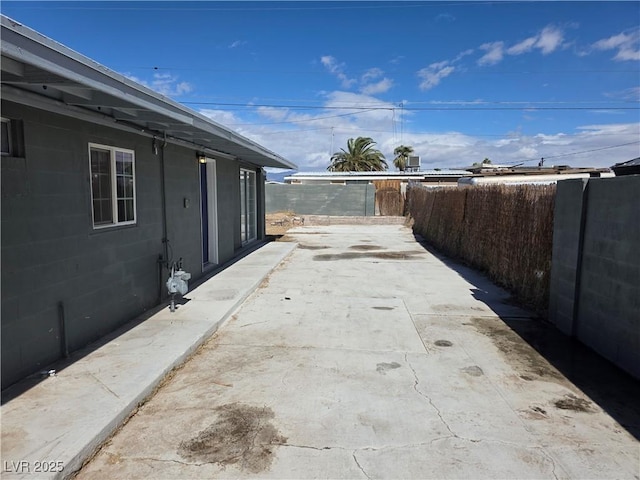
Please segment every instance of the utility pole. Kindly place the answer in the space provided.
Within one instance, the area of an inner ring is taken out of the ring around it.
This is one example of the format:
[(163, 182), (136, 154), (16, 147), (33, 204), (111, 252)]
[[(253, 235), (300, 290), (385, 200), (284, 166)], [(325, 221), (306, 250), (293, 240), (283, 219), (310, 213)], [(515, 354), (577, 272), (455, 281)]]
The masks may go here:
[(331, 146), (330, 150), (329, 155), (332, 156), (334, 152), (333, 153), (334, 137), (334, 128), (332, 125), (331, 130)]

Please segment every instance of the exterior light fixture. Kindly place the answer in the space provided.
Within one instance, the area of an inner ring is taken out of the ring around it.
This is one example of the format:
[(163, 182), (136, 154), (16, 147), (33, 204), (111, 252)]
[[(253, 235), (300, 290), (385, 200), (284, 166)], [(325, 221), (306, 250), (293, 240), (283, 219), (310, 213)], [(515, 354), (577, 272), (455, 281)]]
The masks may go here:
[(207, 158), (203, 155), (198, 155), (198, 159), (199, 163), (203, 163), (201, 164), (207, 163)]

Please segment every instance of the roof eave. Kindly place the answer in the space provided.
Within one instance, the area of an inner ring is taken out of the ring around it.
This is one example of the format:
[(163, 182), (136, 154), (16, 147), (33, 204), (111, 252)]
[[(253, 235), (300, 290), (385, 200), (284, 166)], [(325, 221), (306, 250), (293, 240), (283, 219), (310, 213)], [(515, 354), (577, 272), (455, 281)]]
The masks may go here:
[[(112, 110), (114, 117), (124, 117), (128, 123), (136, 125), (143, 129), (167, 133), (177, 138), (205, 149), (217, 150), (258, 166), (281, 168), (298, 168), (295, 164), (241, 135), (186, 107), (160, 94), (121, 75), (51, 39), (3, 15), (1, 19), (2, 33), (2, 57), (15, 60), (14, 71), (7, 73), (9, 66), (2, 65), (4, 83), (6, 73), (13, 78), (6, 81), (15, 86), (63, 101), (71, 105), (108, 115), (105, 110)], [(38, 71), (44, 80), (50, 79), (51, 83), (42, 84), (20, 76), (19, 65)], [(200, 138), (203, 143), (193, 142), (194, 137)], [(42, 87), (52, 87), (50, 92)], [(56, 92), (57, 98), (51, 92)]]

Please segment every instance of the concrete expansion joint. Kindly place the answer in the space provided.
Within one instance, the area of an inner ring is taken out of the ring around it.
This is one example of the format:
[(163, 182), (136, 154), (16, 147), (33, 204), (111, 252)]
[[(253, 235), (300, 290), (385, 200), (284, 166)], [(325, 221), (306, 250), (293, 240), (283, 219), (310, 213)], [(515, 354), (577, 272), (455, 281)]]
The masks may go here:
[(104, 389), (114, 396), (119, 399), (120, 398), (118, 394), (117, 394), (105, 384), (97, 377), (92, 373), (90, 371), (89, 374), (103, 389)]

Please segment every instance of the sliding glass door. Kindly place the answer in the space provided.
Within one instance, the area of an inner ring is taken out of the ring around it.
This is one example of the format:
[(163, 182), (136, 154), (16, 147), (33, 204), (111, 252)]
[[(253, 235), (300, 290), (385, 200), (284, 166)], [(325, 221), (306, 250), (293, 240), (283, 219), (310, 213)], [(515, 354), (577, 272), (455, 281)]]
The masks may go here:
[(241, 169), (240, 174), (241, 212), (241, 237), (243, 245), (257, 238), (257, 204), (256, 181), (256, 171)]

